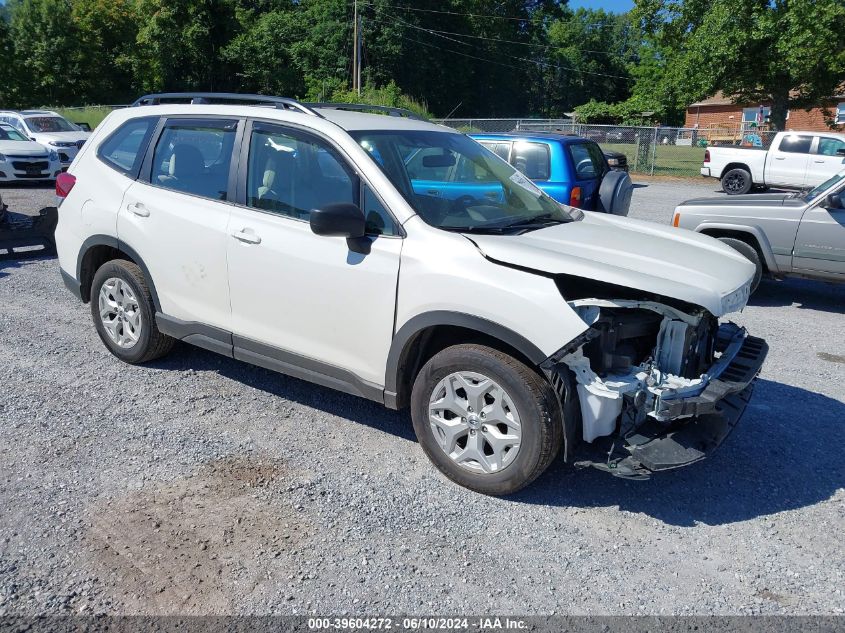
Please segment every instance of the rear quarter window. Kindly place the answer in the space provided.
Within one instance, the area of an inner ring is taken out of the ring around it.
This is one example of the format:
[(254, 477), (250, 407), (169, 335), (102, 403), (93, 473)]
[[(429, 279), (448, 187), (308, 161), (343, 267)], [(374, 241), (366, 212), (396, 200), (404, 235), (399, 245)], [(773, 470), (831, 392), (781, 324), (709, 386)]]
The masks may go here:
[(513, 167), (520, 171), (531, 180), (538, 181), (547, 181), (551, 178), (550, 167), (550, 152), (549, 147), (546, 143), (525, 142), (519, 141), (514, 143), (512, 152), (511, 163)]
[(106, 139), (100, 146), (97, 153), (99, 159), (112, 168), (124, 174), (136, 177), (157, 121), (157, 116), (144, 118), (134, 119), (123, 124)]

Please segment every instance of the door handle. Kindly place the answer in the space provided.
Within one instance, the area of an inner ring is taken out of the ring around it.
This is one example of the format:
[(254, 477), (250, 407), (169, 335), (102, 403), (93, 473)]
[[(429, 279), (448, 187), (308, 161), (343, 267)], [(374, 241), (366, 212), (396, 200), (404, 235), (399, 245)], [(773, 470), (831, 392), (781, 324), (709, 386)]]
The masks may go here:
[(429, 195), (434, 196), (438, 196), (440, 193), (440, 191), (436, 189), (428, 189), (426, 193)]
[(773, 158), (775, 158), (775, 160), (785, 160), (786, 157), (783, 157), (777, 156)]
[(815, 163), (825, 163), (825, 161), (823, 160), (814, 160)]
[(245, 228), (240, 231), (233, 233), (232, 236), (236, 239), (244, 243), (251, 244), (261, 244), (261, 238), (251, 229)]
[(149, 217), (150, 213), (148, 209), (141, 203), (131, 203), (127, 206), (127, 210), (140, 217)]

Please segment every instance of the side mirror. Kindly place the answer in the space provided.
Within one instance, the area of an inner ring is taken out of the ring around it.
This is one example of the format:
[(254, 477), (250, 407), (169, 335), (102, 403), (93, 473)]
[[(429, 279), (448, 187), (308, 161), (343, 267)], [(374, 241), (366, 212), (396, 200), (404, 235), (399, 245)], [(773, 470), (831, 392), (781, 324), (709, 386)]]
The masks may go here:
[(91, 126), (86, 122), (79, 122), (75, 123), (75, 125), (84, 131), (89, 132), (91, 131)]
[(365, 234), (365, 217), (363, 212), (357, 205), (349, 203), (329, 204), (321, 208), (312, 210), (310, 216), (310, 225), (313, 232), (318, 235), (344, 237), (348, 239), (362, 238)]
[(843, 209), (841, 194), (829, 194), (825, 199), (823, 205), (827, 209)]

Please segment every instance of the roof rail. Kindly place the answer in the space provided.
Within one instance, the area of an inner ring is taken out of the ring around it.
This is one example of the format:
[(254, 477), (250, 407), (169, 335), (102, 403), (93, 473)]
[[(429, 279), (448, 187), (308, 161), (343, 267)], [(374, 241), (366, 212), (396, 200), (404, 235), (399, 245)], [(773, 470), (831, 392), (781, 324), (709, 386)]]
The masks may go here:
[(390, 116), (402, 117), (424, 121), (427, 120), (412, 111), (404, 108), (376, 105), (344, 103), (325, 103), (312, 102), (303, 104), (308, 107), (316, 109), (328, 109), (343, 110), (361, 112), (374, 112), (386, 114)]
[(291, 98), (252, 94), (201, 92), (185, 92), (183, 93), (157, 93), (145, 95), (137, 99), (131, 106), (158, 105), (164, 102), (174, 102), (188, 100), (190, 104), (208, 104), (214, 102), (229, 102), (259, 105), (263, 104), (272, 105), (279, 109), (295, 110), (302, 113), (323, 118), (320, 114), (311, 108)]

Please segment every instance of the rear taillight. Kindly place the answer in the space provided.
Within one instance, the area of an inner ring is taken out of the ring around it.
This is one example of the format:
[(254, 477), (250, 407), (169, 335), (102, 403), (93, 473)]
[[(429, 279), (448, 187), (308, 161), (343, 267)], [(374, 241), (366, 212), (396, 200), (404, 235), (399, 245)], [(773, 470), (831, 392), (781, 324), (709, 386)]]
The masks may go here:
[(710, 154), (709, 149), (707, 150), (705, 150), (704, 159), (704, 163), (709, 163), (710, 161)]
[(56, 190), (56, 195), (61, 198), (66, 198), (73, 188), (76, 182), (76, 177), (67, 172), (63, 172), (57, 175), (55, 188)]
[(569, 205), (575, 207), (580, 207), (581, 201), (581, 194), (582, 196), (581, 188), (576, 186), (572, 189), (570, 197)]

